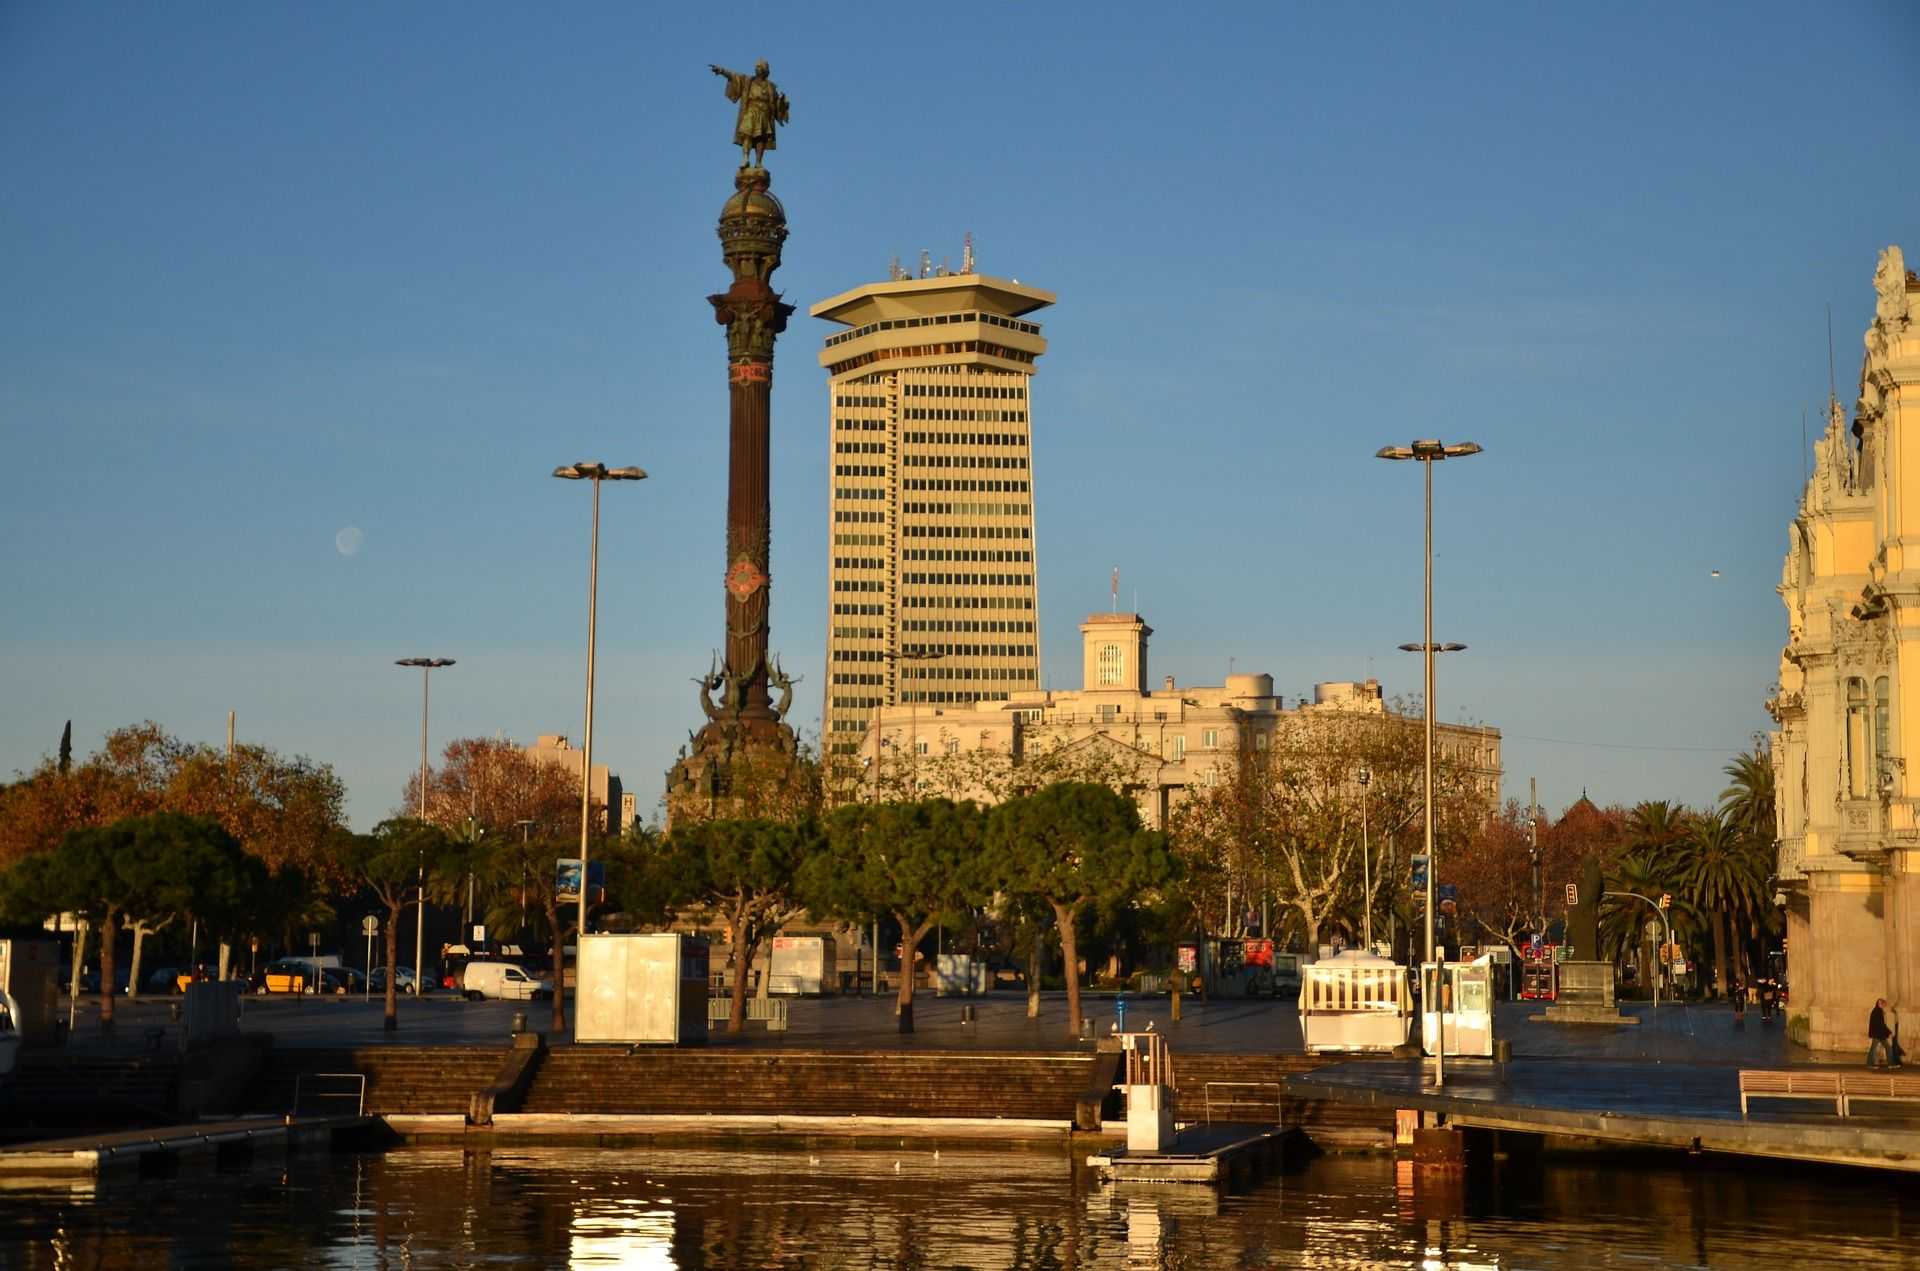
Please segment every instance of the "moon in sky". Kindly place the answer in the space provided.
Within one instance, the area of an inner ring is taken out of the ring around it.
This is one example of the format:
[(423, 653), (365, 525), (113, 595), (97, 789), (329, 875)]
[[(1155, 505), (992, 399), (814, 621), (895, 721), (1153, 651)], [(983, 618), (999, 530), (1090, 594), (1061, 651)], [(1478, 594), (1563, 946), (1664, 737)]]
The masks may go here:
[(334, 540), (337, 552), (344, 557), (353, 557), (359, 552), (364, 540), (364, 535), (361, 529), (355, 526), (348, 526), (338, 531)]

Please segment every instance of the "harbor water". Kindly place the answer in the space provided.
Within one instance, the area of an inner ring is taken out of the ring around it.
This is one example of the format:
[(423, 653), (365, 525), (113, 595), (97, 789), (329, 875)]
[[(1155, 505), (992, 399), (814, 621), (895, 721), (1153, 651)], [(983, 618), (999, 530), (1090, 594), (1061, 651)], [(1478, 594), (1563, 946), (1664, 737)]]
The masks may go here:
[(1417, 1266), (1425, 1268), (1632, 1267), (1818, 1268), (1920, 1266), (1920, 1190), (1891, 1175), (1712, 1164), (1672, 1158), (1509, 1160), (1483, 1176), (1428, 1175), (1384, 1156), (1323, 1156), (1229, 1193), (1199, 1186), (1108, 1185), (1059, 1145), (1023, 1150), (892, 1140), (831, 1141), (734, 1148), (542, 1148), (476, 1152), (408, 1147), (383, 1153), (308, 1155), (149, 1177), (8, 1181), (0, 1194), (0, 1266), (27, 1268), (352, 1268), (611, 1267), (1204, 1268)]

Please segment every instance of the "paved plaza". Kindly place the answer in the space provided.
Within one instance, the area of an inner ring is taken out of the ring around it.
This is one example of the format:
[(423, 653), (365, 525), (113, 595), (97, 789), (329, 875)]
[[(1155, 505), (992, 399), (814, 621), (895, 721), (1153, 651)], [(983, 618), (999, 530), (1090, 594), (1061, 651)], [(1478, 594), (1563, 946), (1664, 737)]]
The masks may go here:
[[(714, 1045), (824, 1049), (979, 1049), (1052, 1051), (1073, 1048), (1064, 992), (1045, 993), (1039, 1019), (1028, 1019), (1024, 994), (1005, 993), (970, 999), (923, 996), (915, 999), (915, 1033), (899, 1034), (892, 996), (789, 999), (789, 1029), (778, 1033), (752, 1022), (743, 1036), (729, 1035), (718, 1025), (710, 1040)], [(1640, 1024), (1618, 1026), (1562, 1025), (1533, 1021), (1540, 1004), (1513, 1001), (1499, 1005), (1495, 1032), (1512, 1043), (1514, 1057), (1758, 1066), (1813, 1062), (1859, 1063), (1862, 1055), (1813, 1055), (1788, 1043), (1782, 1021), (1763, 1023), (1755, 1010), (1738, 1022), (1726, 1004), (1622, 1005)], [(384, 1032), (379, 998), (244, 998), (242, 1029), (269, 1033), (282, 1046), (499, 1044), (508, 1036), (515, 1015), (524, 1013), (528, 1029), (548, 1033), (552, 1015), (550, 1003), (469, 1002), (446, 994), (400, 1000), (398, 1030)], [(1168, 998), (1124, 998), (1127, 1029), (1154, 1028), (1172, 1038), (1176, 1053), (1299, 1053), (1303, 1049), (1298, 1012), (1292, 1000), (1183, 999), (1181, 1021), (1173, 1022)], [(115, 1035), (109, 1042), (99, 1035), (95, 1002), (83, 1002), (74, 1026), (76, 1048), (131, 1050), (176, 1047), (179, 1027), (173, 1018), (179, 999), (121, 1001)], [(1105, 994), (1082, 997), (1082, 1012), (1100, 1035), (1109, 1032), (1118, 1020), (1120, 999)], [(965, 1006), (972, 1006), (975, 1022), (962, 1022)], [(550, 1040), (569, 1045), (570, 1030)]]

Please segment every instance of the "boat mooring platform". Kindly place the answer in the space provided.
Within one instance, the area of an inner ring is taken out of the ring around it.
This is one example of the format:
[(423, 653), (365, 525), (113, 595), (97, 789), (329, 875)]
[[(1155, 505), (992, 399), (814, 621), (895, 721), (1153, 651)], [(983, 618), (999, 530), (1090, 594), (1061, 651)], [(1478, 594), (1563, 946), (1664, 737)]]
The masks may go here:
[(262, 1117), (180, 1125), (143, 1130), (75, 1136), (15, 1144), (0, 1150), (0, 1175), (27, 1176), (94, 1174), (126, 1168), (141, 1169), (163, 1162), (200, 1157), (213, 1158), (232, 1153), (283, 1152), (329, 1148), (338, 1137), (372, 1132), (379, 1118), (364, 1116), (324, 1116), (295, 1118)]
[(1178, 1131), (1172, 1149), (1159, 1152), (1135, 1152), (1119, 1146), (1088, 1156), (1087, 1163), (1114, 1181), (1164, 1183), (1214, 1183), (1241, 1178), (1279, 1162), (1286, 1131), (1277, 1125), (1216, 1123), (1189, 1126)]

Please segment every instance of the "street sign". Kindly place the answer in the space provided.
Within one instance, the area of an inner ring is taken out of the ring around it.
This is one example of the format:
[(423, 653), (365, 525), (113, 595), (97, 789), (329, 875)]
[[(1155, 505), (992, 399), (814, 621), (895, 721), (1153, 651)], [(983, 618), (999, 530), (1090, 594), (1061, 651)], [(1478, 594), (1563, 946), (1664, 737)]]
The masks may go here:
[(1570, 908), (1579, 905), (1579, 888), (1577, 883), (1568, 882), (1565, 886), (1566, 905)]
[(321, 943), (321, 935), (317, 932), (310, 932), (308, 940), (310, 949), (317, 953)]
[(484, 945), (486, 941), (486, 926), (479, 924), (472, 926), (472, 940), (475, 945)]
[(377, 915), (370, 914), (363, 917), (361, 928), (363, 935), (370, 937), (375, 936), (379, 933), (380, 923)]
[(1416, 854), (1411, 857), (1411, 886), (1417, 891), (1424, 891), (1428, 881), (1430, 858), (1425, 854)]
[(1663, 892), (1660, 897), (1658, 907), (1662, 910), (1668, 910), (1671, 906), (1671, 893)]

